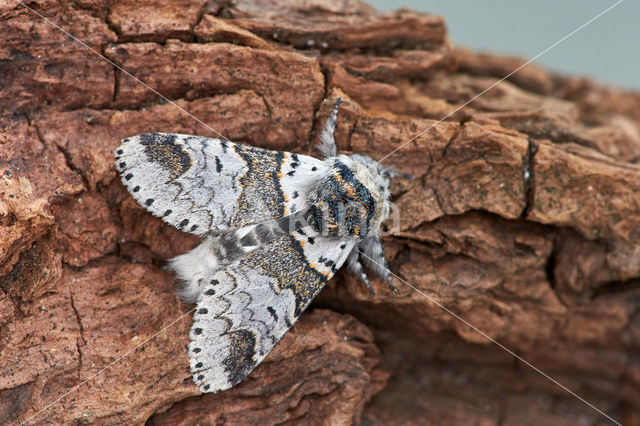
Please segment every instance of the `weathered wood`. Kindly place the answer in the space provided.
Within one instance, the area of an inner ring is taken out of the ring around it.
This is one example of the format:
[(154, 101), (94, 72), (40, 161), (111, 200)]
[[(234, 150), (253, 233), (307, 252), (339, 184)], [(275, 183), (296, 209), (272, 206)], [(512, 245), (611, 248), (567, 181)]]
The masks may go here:
[(175, 280), (161, 262), (192, 247), (197, 241), (166, 225), (137, 206), (116, 177), (112, 153), (120, 138), (154, 130), (216, 136), (209, 127), (236, 141), (311, 154), (319, 125), (331, 106), (322, 100), (337, 93), (344, 97), (336, 131), (339, 148), (381, 158), (400, 147), (383, 162), (416, 177), (395, 179), (393, 188), (401, 225), (384, 243), (393, 272), (625, 424), (640, 420), (640, 96), (529, 66), (463, 107), (466, 102), (523, 63), (519, 60), (453, 49), (441, 17), (408, 11), (382, 14), (357, 1), (305, 3), (284, 0), (244, 2), (60, 0), (29, 2), (33, 8), (207, 124), (203, 125), (13, 1), (0, 6), (0, 413), (0, 424), (31, 419), (34, 424), (83, 422), (175, 424), (310, 422), (422, 423), (595, 423), (605, 418), (510, 356), (401, 281), (397, 296), (375, 280), (375, 298), (351, 275), (341, 272), (263, 364), (242, 385), (218, 395), (201, 395), (190, 379), (186, 349), (190, 320), (189, 308), (175, 297)]

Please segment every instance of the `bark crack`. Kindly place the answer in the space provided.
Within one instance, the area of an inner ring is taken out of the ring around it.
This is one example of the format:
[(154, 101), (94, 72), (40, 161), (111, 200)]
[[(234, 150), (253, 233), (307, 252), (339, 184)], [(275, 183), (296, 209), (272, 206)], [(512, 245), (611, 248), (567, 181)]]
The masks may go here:
[(535, 155), (538, 150), (538, 145), (530, 138), (528, 138), (528, 143), (527, 152), (523, 160), (523, 177), (525, 197), (525, 205), (521, 214), (521, 218), (527, 219), (530, 211), (533, 208), (535, 200)]
[(82, 369), (83, 365), (83, 355), (82, 346), (88, 343), (84, 336), (84, 328), (82, 322), (81, 317), (77, 308), (74, 300), (73, 293), (70, 287), (69, 288), (70, 304), (75, 315), (79, 328), (80, 340), (76, 339), (76, 346), (78, 353), (79, 359), (78, 378), (80, 378), (80, 373)]
[(195, 30), (200, 23), (201, 23), (203, 18), (207, 13), (210, 7), (209, 1), (202, 4), (196, 15), (196, 19), (193, 25), (190, 26), (190, 30), (192, 34), (194, 37), (195, 42), (199, 42), (196, 35), (195, 34)]
[(121, 72), (118, 66), (115, 65), (113, 66), (114, 70), (114, 83), (112, 97), (112, 101), (111, 99), (112, 104), (115, 104), (118, 98), (120, 90), (120, 86)]
[(349, 130), (347, 138), (347, 149), (351, 151), (352, 149), (352, 137), (355, 132), (356, 128), (356, 127), (359, 123), (359, 117), (356, 117), (352, 125)]
[(442, 214), (446, 216), (447, 214), (439, 194), (437, 190), (435, 189), (433, 189), (433, 194), (439, 209), (442, 213)]
[(83, 171), (76, 167), (73, 163), (71, 156), (66, 149), (57, 144), (54, 144), (57, 150), (62, 154), (65, 159), (66, 164), (69, 169), (79, 175), (83, 182), (84, 188), (86, 190), (91, 187), (87, 178)]
[(456, 128), (453, 134), (449, 139), (449, 140), (443, 150), (441, 155), (443, 159), (448, 153), (448, 151), (452, 143), (457, 140), (458, 137), (462, 131), (464, 124), (460, 122), (460, 126)]
[[(79, 175), (83, 182), (84, 188), (86, 190), (91, 187), (87, 178), (83, 172), (78, 168), (74, 165), (70, 154), (62, 147), (55, 143), (53, 145), (63, 156), (65, 160), (66, 165), (70, 170)], [(39, 141), (45, 146), (45, 147), (50, 145), (46, 140), (39, 127), (31, 117), (26, 116), (28, 123), (34, 128)]]
[(108, 29), (112, 31), (117, 37), (117, 41), (118, 43), (121, 41), (122, 37), (122, 32), (120, 28), (114, 23), (112, 22), (110, 18), (111, 14), (111, 10), (109, 7), (105, 14), (105, 18), (104, 21)]
[(556, 290), (555, 270), (556, 256), (556, 246), (555, 241), (552, 241), (552, 247), (548, 257), (544, 265), (546, 278), (548, 282), (551, 289)]
[(602, 296), (614, 294), (622, 292), (628, 292), (633, 291), (640, 288), (640, 277), (635, 277), (625, 280), (619, 280), (609, 281), (599, 285), (593, 291), (591, 296), (591, 300), (595, 299)]
[(311, 129), (306, 142), (306, 148), (309, 149), (314, 138), (316, 134), (322, 130), (321, 128), (318, 128), (319, 124), (319, 112), (324, 100), (328, 98), (328, 96), (330, 89), (328, 86), (328, 79), (326, 74), (327, 70), (323, 68), (320, 63), (320, 72), (323, 77), (323, 86), (324, 90), (323, 95), (317, 104), (318, 105), (314, 105), (313, 110)]

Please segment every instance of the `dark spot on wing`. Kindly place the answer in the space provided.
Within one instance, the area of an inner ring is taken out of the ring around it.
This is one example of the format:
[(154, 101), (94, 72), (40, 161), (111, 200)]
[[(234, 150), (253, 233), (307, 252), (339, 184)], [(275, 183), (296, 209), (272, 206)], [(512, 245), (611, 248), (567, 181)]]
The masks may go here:
[(278, 316), (274, 308), (270, 306), (268, 307), (267, 308), (268, 313), (269, 312), (276, 322), (278, 321)]
[(226, 359), (222, 360), (222, 364), (225, 366), (225, 370), (229, 375), (228, 379), (231, 385), (235, 385), (245, 378), (252, 370), (256, 364), (253, 358), (256, 353), (255, 349), (256, 341), (256, 336), (249, 330), (237, 330), (229, 332), (223, 335), (230, 341), (229, 347), (230, 353)]
[(203, 330), (202, 328), (196, 328), (193, 330), (195, 335), (199, 335), (202, 334)]
[(129, 174), (125, 175), (125, 180), (127, 180), (127, 181), (131, 179), (133, 176), (133, 174), (131, 173), (127, 173)]
[(140, 190), (140, 186), (137, 186), (133, 188), (133, 192), (138, 192)]
[(173, 212), (171, 211), (173, 210), (169, 209), (167, 210), (163, 213), (163, 217), (165, 217), (171, 214)]
[(220, 157), (215, 156), (216, 170), (219, 174), (221, 172), (223, 167), (221, 162), (219, 158)]
[(333, 260), (321, 256), (319, 259), (319, 262), (323, 263), (326, 267), (330, 268), (333, 273), (334, 273), (338, 270), (337, 269)]
[(184, 149), (184, 147), (176, 142), (177, 136), (172, 134), (152, 133), (139, 135), (140, 144), (144, 146), (144, 151), (147, 157), (148, 161), (157, 164), (165, 170), (169, 172), (169, 179), (172, 180), (184, 174), (191, 167), (192, 163), (191, 157)]
[(294, 199), (298, 198), (299, 195), (297, 191), (294, 191), (293, 195), (292, 193), (292, 198)]
[(189, 221), (188, 219), (183, 219), (185, 220), (181, 221), (179, 225), (181, 229), (182, 229), (188, 225)]
[(213, 289), (210, 289), (206, 290), (204, 294), (210, 296), (216, 295), (215, 294), (215, 290)]
[(145, 203), (146, 206), (151, 206), (153, 204), (154, 200), (155, 199), (150, 198), (146, 200)]
[(203, 314), (203, 315), (208, 313), (208, 309), (206, 308), (200, 308), (198, 311), (199, 314)]

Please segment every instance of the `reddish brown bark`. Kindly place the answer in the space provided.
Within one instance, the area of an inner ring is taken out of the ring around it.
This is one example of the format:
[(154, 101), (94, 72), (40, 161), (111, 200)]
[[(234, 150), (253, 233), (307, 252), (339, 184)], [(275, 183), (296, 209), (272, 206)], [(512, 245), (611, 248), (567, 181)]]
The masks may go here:
[[(195, 120), (109, 63), (102, 60), (14, 1), (0, 6), (0, 290), (0, 424), (30, 420), (35, 424), (76, 422), (182, 424), (303, 422), (545, 424), (603, 423), (605, 418), (483, 337), (429, 300), (427, 296), (476, 326), (622, 423), (640, 423), (640, 95), (528, 66), (463, 108), (459, 107), (523, 63), (520, 59), (483, 55), (451, 47), (442, 18), (410, 11), (382, 14), (357, 1), (306, 4), (286, 1), (238, 2), (31, 1), (30, 6), (199, 119)], [(197, 241), (154, 218), (135, 203), (116, 177), (112, 153), (121, 138), (152, 130), (215, 136), (210, 127), (234, 141), (311, 154), (318, 128), (331, 106), (322, 99), (339, 94), (344, 98), (335, 135), (340, 149), (381, 158), (400, 146), (384, 163), (416, 177), (393, 180), (394, 200), (400, 210), (400, 230), (384, 240), (392, 271), (416, 289), (395, 281), (401, 291), (396, 296), (377, 280), (375, 298), (349, 273), (340, 273), (269, 357), (243, 384), (217, 395), (201, 395), (189, 377), (187, 347), (190, 310), (175, 297), (175, 278), (162, 268), (163, 261), (192, 247)], [(401, 144), (428, 128), (408, 145)]]

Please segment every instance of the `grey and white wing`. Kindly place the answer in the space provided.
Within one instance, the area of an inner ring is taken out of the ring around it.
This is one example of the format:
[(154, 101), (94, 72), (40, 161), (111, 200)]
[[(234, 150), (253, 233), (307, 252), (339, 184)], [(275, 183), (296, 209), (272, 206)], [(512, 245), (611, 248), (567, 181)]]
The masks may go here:
[(291, 213), (291, 208), (296, 209), (301, 190), (307, 181), (311, 182), (327, 169), (325, 163), (313, 157), (247, 146), (216, 139), (177, 134), (149, 133), (125, 139), (115, 151), (117, 169), (125, 186), (141, 206), (173, 226), (184, 231), (203, 236), (213, 231), (235, 228), (279, 218)]
[(217, 392), (230, 388), (245, 378), (269, 353), (334, 273), (345, 261), (355, 244), (355, 240), (344, 241), (322, 237), (308, 227), (290, 234), (283, 234), (268, 244), (255, 249), (235, 264), (213, 271), (199, 298), (190, 335), (191, 339), (189, 346), (190, 366), (194, 381), (203, 392)]

